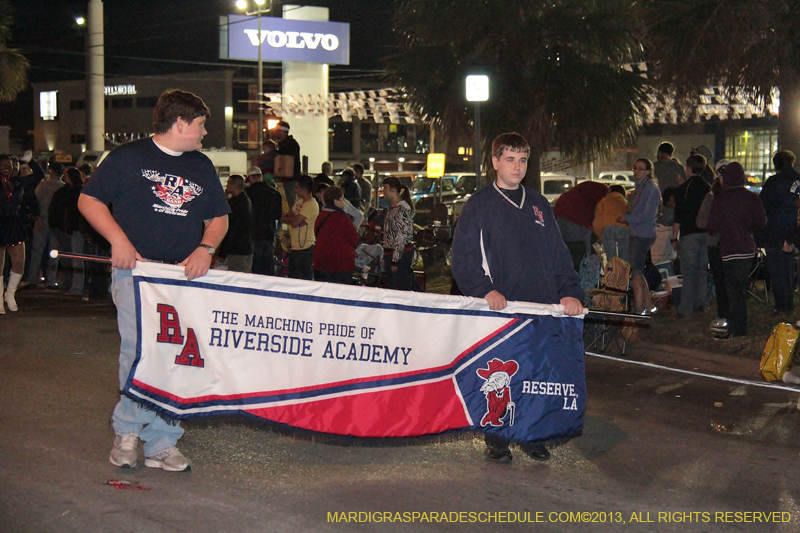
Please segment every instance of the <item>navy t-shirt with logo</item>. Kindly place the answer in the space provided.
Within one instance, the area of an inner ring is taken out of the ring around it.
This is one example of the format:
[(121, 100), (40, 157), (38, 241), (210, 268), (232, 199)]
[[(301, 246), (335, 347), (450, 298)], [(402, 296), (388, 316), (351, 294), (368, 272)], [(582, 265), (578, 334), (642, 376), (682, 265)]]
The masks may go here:
[(126, 143), (113, 150), (91, 176), (82, 192), (108, 205), (113, 204), (113, 216), (137, 251), (144, 258), (167, 262), (180, 262), (187, 258), (200, 244), (204, 231), (204, 221), (228, 214), (230, 209), (213, 165), (205, 155), (197, 151), (185, 152), (178, 156), (169, 155), (156, 146), (151, 137)]

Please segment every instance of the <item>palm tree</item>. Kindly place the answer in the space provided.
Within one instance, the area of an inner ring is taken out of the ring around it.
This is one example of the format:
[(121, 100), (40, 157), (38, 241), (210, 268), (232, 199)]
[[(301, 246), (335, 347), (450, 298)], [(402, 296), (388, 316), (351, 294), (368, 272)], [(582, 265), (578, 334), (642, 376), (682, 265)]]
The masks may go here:
[(631, 17), (631, 2), (623, 0), (506, 0), (499, 2), (480, 0), (403, 0), (397, 2), (394, 23), (397, 51), (387, 62), (392, 81), (407, 91), (409, 100), (422, 120), (449, 136), (472, 136), (472, 112), (465, 99), (465, 76), (482, 72), (490, 77), (490, 100), (482, 105), (483, 159), (489, 161), (488, 147), (494, 136), (506, 131), (517, 131), (525, 135), (532, 147), (528, 177), (539, 182), (539, 156), (546, 147), (556, 145), (565, 154), (577, 160), (592, 160), (631, 140), (646, 97), (646, 80), (621, 66), (638, 58), (637, 24)]
[(773, 88), (778, 88), (780, 92), (778, 143), (780, 147), (800, 154), (800, 39), (800, 2), (788, 0), (646, 0), (642, 2), (647, 63), (655, 85), (675, 91), (679, 101), (687, 102), (701, 93), (705, 87), (719, 85), (742, 93), (755, 103), (772, 104)]
[(11, 28), (13, 21), (11, 6), (9, 1), (3, 0), (0, 4), (0, 102), (6, 102), (13, 101), (21, 91), (27, 87), (27, 75), (29, 68), (29, 61), (16, 50), (8, 47), (7, 44), (11, 37)]

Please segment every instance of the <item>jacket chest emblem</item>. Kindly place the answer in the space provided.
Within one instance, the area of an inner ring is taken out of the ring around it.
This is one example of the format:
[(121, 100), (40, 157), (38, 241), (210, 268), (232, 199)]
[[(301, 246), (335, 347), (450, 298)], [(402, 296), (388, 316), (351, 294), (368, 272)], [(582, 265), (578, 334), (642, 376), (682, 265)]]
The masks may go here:
[(545, 227), (543, 214), (540, 209), (536, 206), (533, 206), (533, 210), (535, 215), (537, 218), (537, 220), (535, 220), (535, 223), (541, 225), (539, 226)]

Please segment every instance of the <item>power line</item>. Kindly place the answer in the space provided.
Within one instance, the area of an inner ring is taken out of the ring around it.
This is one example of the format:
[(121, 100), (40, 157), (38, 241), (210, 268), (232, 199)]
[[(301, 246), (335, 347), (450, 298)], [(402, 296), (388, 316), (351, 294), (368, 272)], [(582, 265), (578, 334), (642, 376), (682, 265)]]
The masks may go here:
[[(221, 67), (226, 68), (245, 67), (256, 68), (255, 62), (231, 59), (230, 62), (218, 62), (154, 58), (131, 56), (105, 54), (105, 59), (116, 60), (127, 60), (173, 64), (178, 64)], [(75, 51), (38, 47), (24, 47), (19, 49), (24, 52), (69, 55), (85, 57), (86, 53), (82, 51)], [(339, 72), (350, 72), (366, 74), (384, 74), (387, 72), (383, 69), (363, 69), (354, 67), (350, 67), (337, 67), (330, 69)], [(267, 63), (279, 63), (277, 62), (265, 62), (264, 69), (278, 69), (282, 67), (276, 65), (270, 65)]]

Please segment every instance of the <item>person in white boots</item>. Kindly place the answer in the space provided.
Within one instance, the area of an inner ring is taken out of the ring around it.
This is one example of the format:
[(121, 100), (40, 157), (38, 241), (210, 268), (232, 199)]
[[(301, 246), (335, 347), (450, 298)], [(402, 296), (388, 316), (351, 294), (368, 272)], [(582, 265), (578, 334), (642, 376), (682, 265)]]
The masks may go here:
[(0, 155), (0, 273), (3, 271), (6, 251), (11, 259), (11, 270), (7, 290), (3, 293), (3, 279), (0, 275), (0, 294), (3, 294), (3, 300), (0, 304), (0, 314), (5, 314), (5, 304), (12, 311), (17, 311), (18, 307), (15, 298), (15, 293), (23, 275), (25, 259), (25, 243), (28, 239), (20, 212), (22, 205), (22, 196), (23, 190), (16, 167), (17, 162), (7, 155)]

